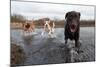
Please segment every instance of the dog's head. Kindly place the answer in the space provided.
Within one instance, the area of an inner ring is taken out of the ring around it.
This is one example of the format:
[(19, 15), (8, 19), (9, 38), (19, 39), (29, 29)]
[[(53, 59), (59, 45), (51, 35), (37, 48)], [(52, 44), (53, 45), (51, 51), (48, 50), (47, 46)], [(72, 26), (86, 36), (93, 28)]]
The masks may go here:
[(73, 11), (66, 13), (65, 18), (65, 19), (68, 25), (70, 31), (72, 32), (76, 32), (78, 28), (80, 23), (79, 24), (80, 18), (80, 13), (78, 12)]

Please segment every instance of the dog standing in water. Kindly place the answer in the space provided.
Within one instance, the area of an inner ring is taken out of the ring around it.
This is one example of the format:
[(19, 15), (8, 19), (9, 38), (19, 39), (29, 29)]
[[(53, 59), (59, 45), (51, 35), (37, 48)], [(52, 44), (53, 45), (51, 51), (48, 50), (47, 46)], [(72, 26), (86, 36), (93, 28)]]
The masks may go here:
[(44, 21), (45, 22), (44, 25), (44, 31), (42, 33), (42, 37), (46, 31), (47, 32), (50, 38), (51, 37), (52, 38), (56, 36), (53, 36), (54, 32), (55, 23), (54, 22), (50, 22), (50, 20), (46, 21), (48, 20)]
[(79, 39), (80, 25), (80, 13), (78, 12), (72, 11), (67, 13), (66, 12), (65, 19), (65, 29), (64, 33), (65, 35), (65, 44), (67, 44), (67, 40), (70, 39), (71, 40), (75, 40), (75, 47), (78, 48), (79, 48)]
[[(80, 43), (79, 39), (80, 27), (80, 14), (81, 16), (80, 12), (73, 11), (69, 11), (71, 12), (66, 13), (65, 18), (65, 29), (64, 33), (65, 37), (65, 44), (67, 45), (66, 52), (67, 50), (66, 61), (64, 61), (68, 63), (69, 62), (75, 62), (75, 54), (77, 56), (80, 52), (84, 52), (80, 50), (81, 41)], [(70, 41), (70, 42), (69, 44), (68, 38)], [(72, 43), (71, 42), (73, 42), (74, 39), (74, 43)], [(74, 46), (72, 45), (75, 44)], [(73, 48), (74, 47), (76, 48)]]

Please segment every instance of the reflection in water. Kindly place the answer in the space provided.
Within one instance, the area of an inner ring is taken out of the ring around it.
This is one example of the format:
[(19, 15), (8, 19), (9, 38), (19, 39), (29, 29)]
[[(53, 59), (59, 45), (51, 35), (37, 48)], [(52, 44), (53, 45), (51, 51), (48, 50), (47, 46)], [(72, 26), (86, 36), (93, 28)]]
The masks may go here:
[(26, 36), (24, 37), (23, 38), (24, 44), (29, 45), (30, 45), (33, 43), (31, 42), (35, 40), (33, 40), (34, 36)]

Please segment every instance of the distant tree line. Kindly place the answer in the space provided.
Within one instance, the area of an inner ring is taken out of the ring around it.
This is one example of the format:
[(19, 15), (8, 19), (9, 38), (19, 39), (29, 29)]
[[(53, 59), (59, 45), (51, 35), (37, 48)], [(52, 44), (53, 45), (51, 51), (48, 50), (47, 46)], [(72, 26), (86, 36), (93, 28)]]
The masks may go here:
[[(48, 19), (52, 22), (55, 22), (56, 27), (64, 27), (65, 21), (66, 20), (59, 20), (53, 19), (55, 20), (50, 20), (50, 18), (41, 18), (42, 19), (35, 20), (31, 20), (28, 22), (32, 21), (37, 27), (41, 26), (40, 27), (44, 25), (44, 20), (48, 20)], [(25, 19), (25, 17), (21, 15), (19, 15), (13, 14), (15, 15), (11, 15), (11, 23), (15, 22), (16, 24), (16, 22), (19, 23), (17, 22), (22, 23), (24, 22), (28, 19)], [(81, 26), (95, 26), (95, 20), (81, 20), (80, 23)]]
[[(80, 22), (80, 26), (84, 27), (85, 26), (95, 26), (95, 20), (81, 20)], [(57, 21), (59, 20), (55, 21), (56, 20), (51, 20), (51, 22), (55, 22), (56, 27), (64, 27), (65, 23), (65, 20), (61, 20)], [(44, 24), (43, 20), (41, 19), (37, 20), (34, 21), (34, 22), (36, 26), (43, 26)]]
[(14, 14), (12, 15), (11, 16), (10, 20), (11, 18), (11, 22), (21, 22), (19, 23), (24, 22), (26, 21), (25, 17), (24, 17), (21, 15)]
[(81, 20), (80, 23), (81, 26), (95, 26), (95, 20)]

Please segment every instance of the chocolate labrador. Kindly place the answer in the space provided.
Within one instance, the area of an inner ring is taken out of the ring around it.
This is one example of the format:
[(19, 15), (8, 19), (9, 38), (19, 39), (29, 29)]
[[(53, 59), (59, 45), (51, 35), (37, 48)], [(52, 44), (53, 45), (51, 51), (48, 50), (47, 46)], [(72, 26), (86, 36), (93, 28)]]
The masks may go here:
[(64, 33), (65, 37), (65, 44), (67, 44), (67, 40), (70, 39), (71, 40), (75, 40), (75, 47), (78, 48), (79, 48), (79, 38), (80, 24), (80, 13), (75, 11), (71, 11), (67, 13), (66, 12), (65, 19), (65, 29)]

